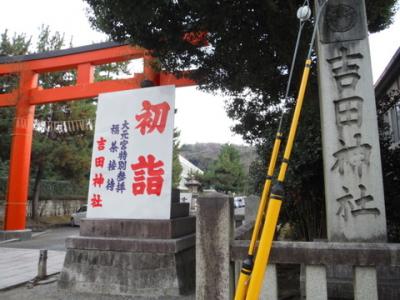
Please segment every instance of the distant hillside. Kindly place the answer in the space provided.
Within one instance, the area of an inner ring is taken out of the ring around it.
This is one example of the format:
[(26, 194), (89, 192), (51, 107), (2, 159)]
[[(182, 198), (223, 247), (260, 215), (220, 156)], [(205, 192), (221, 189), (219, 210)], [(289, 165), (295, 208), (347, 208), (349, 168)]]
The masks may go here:
[[(197, 143), (195, 144), (186, 144), (182, 145), (181, 150), (181, 155), (183, 156), (195, 165), (204, 171), (208, 169), (209, 165), (216, 159), (223, 144), (215, 143)], [(244, 167), (245, 173), (247, 174), (251, 162), (255, 159), (256, 155), (254, 147), (238, 145), (232, 145), (240, 152), (241, 162)]]

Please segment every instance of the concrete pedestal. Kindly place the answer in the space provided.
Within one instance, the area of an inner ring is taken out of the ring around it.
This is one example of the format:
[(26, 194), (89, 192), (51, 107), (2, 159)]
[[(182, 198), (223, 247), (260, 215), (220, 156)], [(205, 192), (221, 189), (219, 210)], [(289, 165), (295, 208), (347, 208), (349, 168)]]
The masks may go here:
[(80, 236), (67, 239), (67, 252), (66, 257), (59, 281), (59, 287), (73, 292), (115, 295), (127, 295), (148, 298), (163, 296), (170, 296), (175, 297), (193, 292), (195, 287), (195, 217), (186, 216), (169, 220), (146, 220), (84, 219), (81, 224)]

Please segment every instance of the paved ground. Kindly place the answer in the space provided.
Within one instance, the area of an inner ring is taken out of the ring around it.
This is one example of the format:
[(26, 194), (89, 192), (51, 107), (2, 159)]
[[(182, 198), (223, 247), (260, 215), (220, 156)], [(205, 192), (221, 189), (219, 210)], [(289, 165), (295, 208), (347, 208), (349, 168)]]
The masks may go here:
[[(35, 278), (37, 274), (38, 268), (39, 250), (33, 249), (26, 249), (8, 248), (0, 247), (0, 290), (22, 284)], [(48, 251), (47, 272), (48, 274), (52, 274), (60, 272), (62, 268), (65, 256), (65, 251)], [(2, 300), (1, 294), (0, 297)]]
[(23, 286), (7, 291), (0, 292), (0, 299), (3, 300), (126, 300), (130, 299), (141, 300), (194, 300), (196, 296), (192, 295), (179, 297), (141, 298), (143, 297), (122, 296), (101, 295), (85, 294), (72, 294), (67, 291), (58, 289), (57, 286), (57, 282), (53, 282), (49, 284), (39, 285), (32, 287)]
[[(10, 242), (5, 244), (3, 243), (0, 244), (0, 291), (14, 286), (22, 284), (35, 278), (37, 274), (38, 269), (39, 249), (48, 249), (47, 274), (54, 274), (60, 272), (62, 268), (65, 256), (65, 241), (66, 237), (78, 234), (80, 228), (62, 227), (47, 230), (43, 232), (34, 234), (32, 240)], [(2, 298), (0, 293), (0, 298)]]
[(33, 234), (33, 238), (31, 240), (21, 241), (4, 244), (0, 244), (0, 247), (12, 248), (33, 249), (44, 249), (61, 251), (65, 251), (65, 240), (68, 236), (72, 236), (79, 235), (79, 227), (72, 227), (67, 226), (63, 227), (57, 227), (49, 229), (43, 232)]

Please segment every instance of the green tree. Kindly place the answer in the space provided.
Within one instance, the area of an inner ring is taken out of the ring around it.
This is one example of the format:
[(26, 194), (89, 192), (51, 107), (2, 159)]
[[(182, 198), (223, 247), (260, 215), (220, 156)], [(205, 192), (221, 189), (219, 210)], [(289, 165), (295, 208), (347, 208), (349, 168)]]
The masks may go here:
[[(220, 89), (232, 93), (243, 93), (249, 90), (254, 94), (253, 98), (261, 97), (266, 103), (277, 103), (284, 89), (284, 84), (292, 54), (298, 22), (295, 16), (297, 8), (305, 2), (303, 0), (287, 1), (222, 1), (206, 0), (170, 1), (120, 0), (116, 1), (94, 0), (85, 0), (91, 8), (90, 20), (94, 26), (108, 34), (117, 41), (129, 42), (152, 50), (154, 55), (159, 58), (162, 67), (169, 71), (197, 68), (191, 74), (203, 87), (212, 90)], [(382, 29), (391, 23), (396, 0), (387, 0), (379, 1), (367, 0), (369, 27), (372, 32)], [(198, 47), (184, 37), (187, 33), (207, 32), (208, 47)]]
[[(15, 110), (14, 108), (0, 108), (0, 132), (1, 138), (0, 157), (0, 161), (3, 165), (2, 169), (4, 174), (8, 174), (8, 164), (11, 141), (11, 131)], [(27, 53), (31, 43), (31, 39), (24, 34), (15, 34), (11, 37), (6, 29), (0, 36), (0, 56), (21, 55)], [(6, 75), (0, 76), (0, 94), (8, 93), (15, 89), (18, 85), (18, 77), (14, 74), (10, 74)]]
[(176, 189), (179, 185), (181, 179), (182, 167), (182, 166), (179, 160), (180, 148), (180, 141), (179, 143), (180, 132), (179, 130), (175, 128), (174, 130), (173, 137), (173, 151), (172, 180), (172, 187)]
[[(118, 41), (126, 41), (152, 50), (153, 55), (159, 59), (161, 67), (168, 71), (173, 72), (185, 69), (196, 69), (189, 75), (198, 81), (201, 89), (213, 91), (220, 90), (229, 96), (226, 107), (228, 114), (237, 123), (232, 130), (242, 135), (245, 140), (256, 145), (259, 153), (258, 165), (250, 169), (256, 184), (256, 191), (260, 191), (265, 175), (266, 164), (282, 109), (289, 110), (293, 107), (293, 97), (298, 86), (293, 84), (288, 99), (283, 99), (298, 25), (296, 10), (304, 1), (208, 1), (133, 1), (123, 0), (110, 2), (102, 0), (84, 0), (91, 6), (92, 12), (90, 19), (94, 26), (105, 32)], [(289, 198), (282, 210), (284, 218), (298, 225), (299, 233), (303, 238), (310, 239), (324, 235), (324, 204), (320, 130), (315, 70), (313, 71), (307, 94), (305, 107), (294, 152), (292, 156), (287, 181), (290, 187)], [(369, 31), (374, 32), (384, 29), (391, 23), (395, 10), (396, 0), (373, 1), (366, 0)], [(189, 33), (207, 32), (208, 47), (198, 47), (182, 37)], [(305, 57), (309, 38), (303, 38), (300, 43), (299, 57)], [(310, 22), (305, 27), (304, 37), (309, 37), (312, 27)], [(294, 72), (293, 83), (299, 82), (301, 74), (298, 70)], [(299, 60), (294, 70), (302, 69), (304, 61)]]
[(206, 182), (204, 173), (200, 173), (199, 171), (189, 170), (188, 175), (187, 173), (186, 181), (190, 181), (194, 180), (200, 182), (199, 191), (203, 191), (205, 188), (209, 188), (210, 186), (210, 182)]
[(243, 167), (240, 162), (240, 154), (232, 145), (226, 144), (221, 149), (217, 159), (212, 165), (210, 170), (206, 171), (204, 176), (207, 183), (218, 191), (226, 193), (235, 193), (242, 192), (244, 187), (245, 178), (244, 174)]

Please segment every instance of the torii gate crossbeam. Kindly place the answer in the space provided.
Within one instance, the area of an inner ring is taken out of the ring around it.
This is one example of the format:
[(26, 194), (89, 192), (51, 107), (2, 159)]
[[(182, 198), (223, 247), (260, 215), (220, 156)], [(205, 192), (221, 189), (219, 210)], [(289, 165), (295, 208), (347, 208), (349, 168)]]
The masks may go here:
[[(70, 100), (79, 100), (97, 96), (101, 93), (140, 88), (142, 80), (150, 80), (155, 85), (166, 85), (173, 84), (179, 87), (195, 85), (194, 81), (183, 77), (179, 79), (168, 73), (155, 73), (150, 65), (152, 58), (146, 49), (133, 47), (110, 42), (31, 55), (0, 58), (0, 75), (19, 74), (19, 88), (9, 93), (0, 95), (0, 107), (16, 106), (16, 114), (13, 126), (9, 173), (4, 222), (4, 230), (8, 231), (19, 230), (24, 230), (26, 225), (26, 210), (28, 197), (29, 175), (35, 105)], [(136, 74), (133, 78), (94, 82), (94, 69), (96, 65), (125, 61), (140, 58), (144, 58), (144, 73)], [(42, 73), (72, 70), (76, 70), (77, 77), (76, 84), (72, 86), (49, 89), (44, 89), (38, 85), (38, 75)]]

